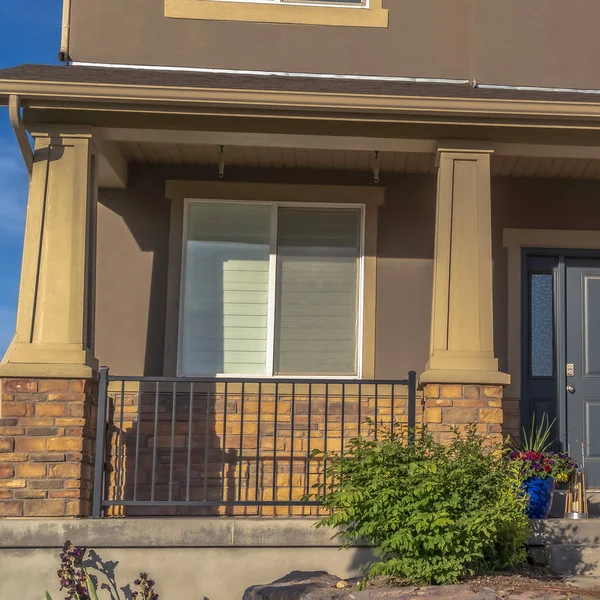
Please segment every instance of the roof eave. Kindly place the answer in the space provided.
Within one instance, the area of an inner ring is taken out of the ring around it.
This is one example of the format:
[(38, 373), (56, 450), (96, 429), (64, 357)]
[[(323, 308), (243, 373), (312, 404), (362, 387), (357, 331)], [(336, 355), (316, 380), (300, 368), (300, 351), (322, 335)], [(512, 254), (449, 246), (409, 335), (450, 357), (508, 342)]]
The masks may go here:
[(363, 114), (374, 114), (382, 116), (423, 115), (501, 118), (505, 124), (546, 119), (559, 120), (597, 121), (600, 117), (600, 103), (586, 102), (498, 99), (471, 99), (437, 96), (399, 96), (243, 89), (124, 85), (120, 84), (37, 81), (0, 79), (0, 105), (7, 105), (9, 95), (19, 95), (25, 105), (40, 107), (46, 102), (50, 104), (58, 102), (82, 104), (106, 103), (117, 104), (124, 107), (145, 105), (156, 107), (162, 112), (171, 112), (176, 107), (198, 108), (207, 107), (218, 107), (224, 109), (247, 109), (260, 111), (263, 116), (269, 111), (275, 114), (285, 111), (328, 112)]

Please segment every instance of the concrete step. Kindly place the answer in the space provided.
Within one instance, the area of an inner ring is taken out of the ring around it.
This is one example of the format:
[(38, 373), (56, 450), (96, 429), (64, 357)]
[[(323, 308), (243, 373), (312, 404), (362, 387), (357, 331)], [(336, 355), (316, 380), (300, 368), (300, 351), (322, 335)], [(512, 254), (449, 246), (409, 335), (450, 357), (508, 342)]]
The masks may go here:
[(583, 520), (552, 519), (532, 521), (532, 535), (529, 543), (535, 546), (547, 546), (561, 544), (587, 546), (600, 546), (600, 519), (592, 518)]
[[(600, 577), (600, 519), (591, 518), (584, 520), (551, 519), (532, 522), (533, 531), (530, 541), (530, 550), (535, 562), (549, 566), (556, 574), (566, 577)], [(590, 588), (597, 584), (596, 580), (589, 580)]]
[(600, 545), (555, 544), (547, 547), (548, 564), (552, 570), (558, 575), (571, 577), (572, 576), (600, 577)]

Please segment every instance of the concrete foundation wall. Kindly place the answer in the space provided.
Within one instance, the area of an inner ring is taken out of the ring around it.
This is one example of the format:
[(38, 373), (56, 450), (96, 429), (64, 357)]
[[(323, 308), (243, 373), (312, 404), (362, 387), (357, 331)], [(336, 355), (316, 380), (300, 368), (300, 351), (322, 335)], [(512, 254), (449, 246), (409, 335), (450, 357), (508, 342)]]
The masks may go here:
[(40, 600), (47, 589), (55, 600), (63, 597), (58, 588), (56, 574), (59, 564), (60, 548), (66, 539), (92, 549), (90, 574), (98, 576), (100, 584), (105, 583), (114, 591), (101, 591), (100, 598), (127, 600), (129, 586), (143, 570), (156, 580), (158, 593), (163, 600), (240, 600), (246, 587), (275, 580), (294, 570), (323, 570), (343, 578), (359, 575), (359, 566), (370, 559), (370, 550), (366, 548), (340, 550), (338, 541), (331, 540), (332, 531), (328, 529), (314, 529), (314, 520), (262, 519), (204, 519), (31, 520), (7, 519), (0, 521), (0, 599)]

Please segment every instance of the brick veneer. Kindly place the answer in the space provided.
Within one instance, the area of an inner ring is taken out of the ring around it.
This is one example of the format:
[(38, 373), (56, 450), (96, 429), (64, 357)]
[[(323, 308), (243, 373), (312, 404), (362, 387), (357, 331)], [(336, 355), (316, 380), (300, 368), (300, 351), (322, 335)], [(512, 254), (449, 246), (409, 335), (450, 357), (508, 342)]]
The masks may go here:
[(97, 384), (89, 380), (43, 379), (3, 379), (0, 383), (2, 392), (0, 408), (0, 517), (71, 516), (87, 516), (91, 513)]
[(455, 426), (460, 430), (472, 423), (476, 424), (478, 431), (487, 434), (495, 441), (502, 441), (503, 426), (502, 387), (486, 385), (440, 384), (428, 384), (424, 386), (423, 409), (423, 423), (427, 425), (429, 431), (439, 440), (443, 442), (451, 440), (454, 436), (450, 431), (450, 426)]
[[(225, 419), (225, 385), (218, 383), (208, 397), (204, 386), (196, 385), (190, 420), (190, 392), (183, 382), (179, 384), (174, 408), (172, 391), (166, 388), (156, 397), (153, 384), (147, 391), (136, 389), (121, 391), (118, 381), (111, 390), (108, 462), (111, 472), (107, 480), (108, 500), (132, 500), (135, 480), (138, 500), (148, 500), (151, 494), (153, 465), (155, 460), (154, 492), (156, 500), (167, 500), (172, 471), (171, 498), (182, 501), (186, 499), (188, 449), (191, 443), (190, 500), (203, 500), (205, 495), (210, 500), (289, 500), (300, 500), (316, 483), (323, 484), (323, 461), (319, 459), (307, 460), (312, 450), (340, 451), (347, 441), (358, 434), (358, 422), (363, 436), (368, 434), (367, 418), (389, 427), (393, 416), (395, 423), (408, 423), (406, 387), (380, 385), (376, 396), (374, 385), (363, 385), (359, 397), (357, 385), (346, 384), (342, 400), (342, 386), (331, 384), (326, 400), (324, 385), (313, 384), (309, 403), (309, 384), (263, 384), (259, 403), (257, 383), (229, 384), (227, 390), (227, 415)], [(317, 507), (261, 506), (200, 508), (196, 507), (130, 507), (108, 509), (110, 515), (318, 515)], [(137, 472), (135, 468), (136, 448), (139, 453)], [(175, 445), (171, 456), (171, 439)], [(204, 479), (207, 472), (206, 490)]]

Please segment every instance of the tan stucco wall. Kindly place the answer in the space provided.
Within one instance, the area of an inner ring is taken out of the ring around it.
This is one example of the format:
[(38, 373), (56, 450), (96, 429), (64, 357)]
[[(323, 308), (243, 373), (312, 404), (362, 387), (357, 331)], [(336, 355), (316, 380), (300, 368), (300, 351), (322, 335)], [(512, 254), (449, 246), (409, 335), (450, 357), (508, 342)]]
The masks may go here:
[(433, 244), (434, 240), (436, 179), (432, 176), (412, 176), (399, 177), (388, 189), (386, 204), (379, 211), (377, 275), (376, 350), (376, 374), (378, 378), (398, 377), (410, 370), (422, 372), (429, 356), (429, 344), (433, 274)]
[(600, 50), (600, 40), (596, 34), (596, 24), (600, 19), (600, 6), (596, 0), (579, 0), (576, 10), (562, 0), (505, 0), (498, 2), (475, 0), (384, 0), (384, 8), (389, 10), (389, 28), (314, 26), (164, 18), (164, 0), (79, 0), (72, 3), (70, 54), (74, 60), (125, 64), (160, 65), (308, 72), (474, 79), (482, 83), (590, 88), (600, 88), (600, 73), (596, 67), (596, 57)]
[[(133, 166), (129, 190), (101, 190), (99, 215), (96, 341), (96, 354), (101, 364), (107, 364), (115, 374), (161, 375), (163, 367), (166, 305), (170, 203), (164, 197), (164, 179), (214, 179), (214, 169), (194, 168), (152, 168)], [(375, 361), (375, 375), (379, 378), (402, 378), (411, 368), (421, 373), (428, 359), (431, 307), (436, 177), (428, 175), (388, 176), (380, 183), (387, 188), (385, 204), (379, 208), (378, 231)], [(507, 250), (502, 245), (503, 228), (568, 229), (600, 229), (600, 182), (560, 179), (492, 178), (492, 233), (493, 237), (495, 353), (503, 370), (507, 369), (508, 360), (507, 321)], [(360, 173), (330, 173), (302, 171), (238, 169), (228, 174), (228, 180), (369, 185), (369, 175)]]
[(502, 234), (504, 228), (578, 230), (600, 230), (600, 182), (561, 179), (505, 178), (492, 178), (492, 225), (494, 269), (494, 297), (495, 343), (496, 353), (502, 369), (507, 369), (508, 365), (508, 256), (507, 249), (503, 247)]
[[(214, 169), (194, 168), (146, 168), (133, 166), (130, 187), (126, 190), (101, 190), (99, 217), (96, 325), (96, 354), (101, 364), (109, 366), (114, 375), (162, 375), (165, 341), (170, 202), (164, 198), (165, 179), (214, 179)], [(409, 370), (422, 371), (428, 358), (432, 278), (435, 189), (435, 177), (408, 175), (387, 178), (381, 185), (387, 188), (385, 204), (379, 210), (377, 241), (376, 329), (375, 334), (375, 377), (380, 378), (404, 378)], [(267, 181), (274, 182), (373, 185), (369, 175), (360, 173), (337, 174), (240, 169), (228, 176), (228, 181)]]
[(101, 365), (109, 366), (114, 375), (161, 375), (163, 365), (165, 308), (166, 304), (169, 221), (169, 203), (164, 197), (164, 180), (147, 177), (140, 177), (133, 172), (128, 190), (99, 190), (96, 302), (96, 344), (95, 353)]

